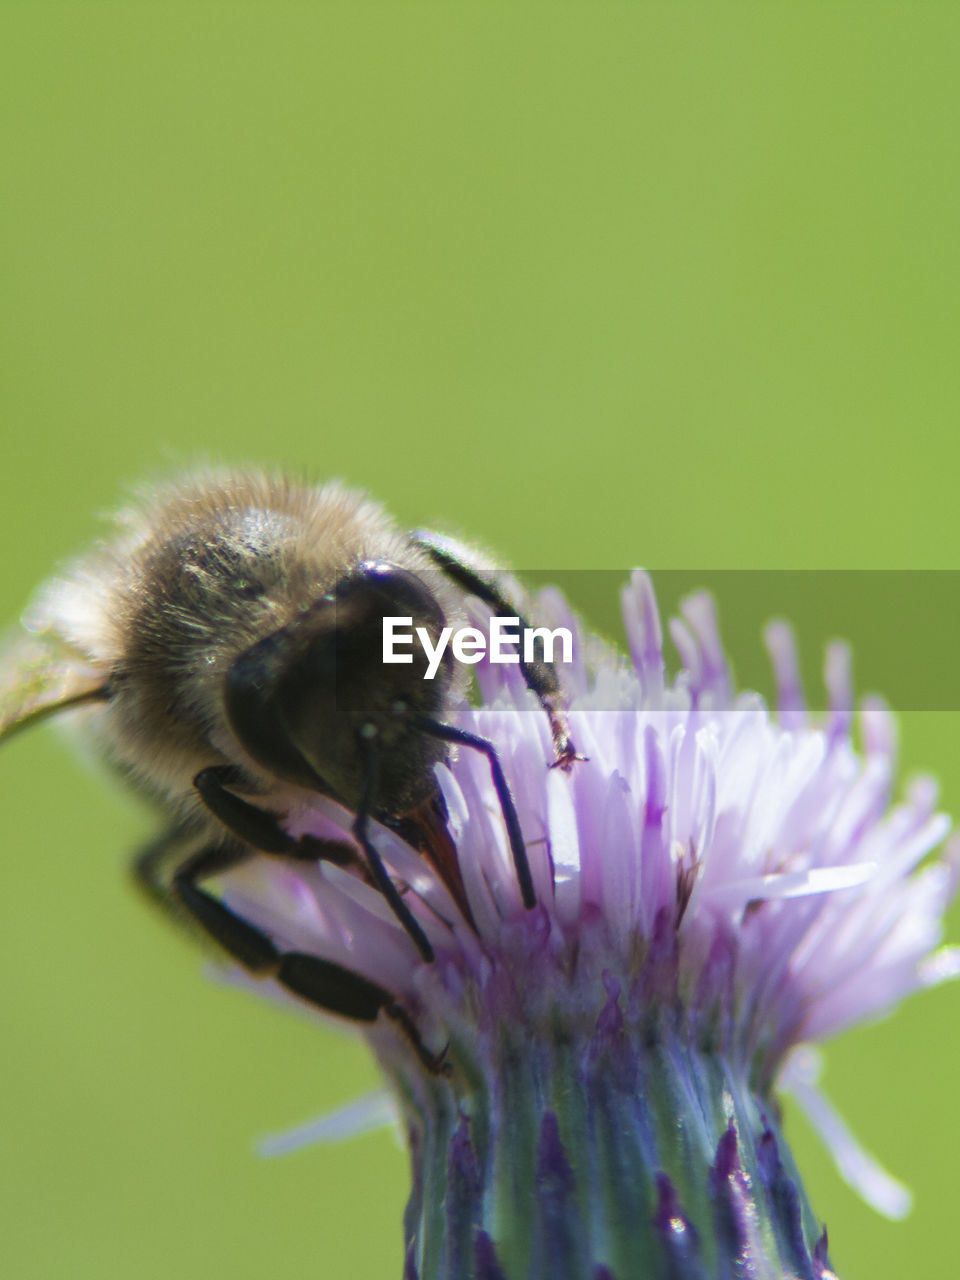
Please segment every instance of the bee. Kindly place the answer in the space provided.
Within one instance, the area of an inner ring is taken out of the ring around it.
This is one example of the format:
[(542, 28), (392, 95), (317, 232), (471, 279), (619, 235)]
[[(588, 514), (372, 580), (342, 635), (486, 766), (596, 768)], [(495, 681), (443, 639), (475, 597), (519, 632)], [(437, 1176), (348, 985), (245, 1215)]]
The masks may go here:
[[(409, 617), (436, 644), (445, 626), (463, 616), (465, 597), (475, 596), (494, 613), (520, 617), (495, 580), (449, 539), (404, 531), (369, 497), (335, 482), (316, 487), (251, 471), (193, 477), (161, 489), (119, 516), (116, 535), (43, 589), (0, 673), (0, 740), (45, 717), (85, 706), (89, 732), (100, 753), (165, 814), (166, 831), (133, 862), (137, 881), (168, 913), (193, 925), (253, 975), (276, 978), (288, 991), (327, 1012), (370, 1023), (384, 1010), (418, 1043), (409, 1019), (388, 990), (330, 960), (278, 948), (268, 935), (232, 911), (204, 882), (251, 857), (327, 860), (351, 868), (379, 890), (426, 963), (434, 959), (433, 947), (381, 859), (369, 829), (372, 818), (392, 828), (430, 860), (469, 916), (434, 768), (457, 746), (485, 753), (505, 822), (523, 903), (533, 908), (536, 896), (515, 806), (493, 743), (450, 724), (450, 709), (464, 693), (465, 676), (445, 651), (432, 679), (425, 679), (426, 654), (395, 664), (383, 663), (384, 618)], [(552, 663), (520, 659), (520, 670), (548, 717), (557, 764), (566, 769), (576, 760)], [(287, 815), (317, 796), (331, 797), (353, 814), (354, 845), (287, 832)]]

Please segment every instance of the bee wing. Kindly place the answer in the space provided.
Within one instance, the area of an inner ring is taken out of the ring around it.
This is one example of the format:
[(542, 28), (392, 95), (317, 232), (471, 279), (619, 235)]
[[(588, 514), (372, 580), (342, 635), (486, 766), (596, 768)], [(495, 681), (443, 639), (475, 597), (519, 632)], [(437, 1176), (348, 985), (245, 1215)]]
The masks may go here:
[(108, 673), (53, 635), (27, 635), (15, 640), (0, 659), (0, 742), (21, 730), (61, 710), (107, 698)]

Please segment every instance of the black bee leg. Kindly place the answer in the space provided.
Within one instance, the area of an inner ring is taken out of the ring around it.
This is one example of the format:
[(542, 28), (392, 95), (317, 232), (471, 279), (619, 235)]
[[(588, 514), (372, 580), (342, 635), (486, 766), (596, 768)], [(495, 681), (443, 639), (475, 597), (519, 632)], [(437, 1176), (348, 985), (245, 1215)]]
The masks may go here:
[(379, 776), (379, 754), (375, 741), (365, 737), (361, 732), (360, 742), (365, 754), (367, 768), (364, 792), (353, 823), (353, 834), (364, 851), (372, 880), (390, 906), (398, 920), (416, 946), (422, 957), (428, 963), (434, 960), (435, 954), (432, 946), (421, 926), (407, 906), (390, 876), (368, 834), (368, 821), (373, 797), (376, 793)]
[[(177, 889), (177, 876), (199, 856), (192, 853), (196, 846), (196, 836), (175, 828), (154, 841), (134, 858), (131, 869), (136, 886), (154, 906), (159, 907), (173, 923), (192, 932), (202, 923), (190, 909)], [(204, 849), (202, 870), (198, 874), (211, 875), (229, 870), (254, 855), (248, 847), (235, 844)]]
[(307, 953), (281, 950), (265, 933), (242, 918), (197, 882), (228, 869), (238, 858), (234, 850), (214, 847), (205, 849), (188, 859), (174, 874), (171, 889), (176, 902), (207, 935), (242, 966), (256, 976), (275, 979), (288, 991), (323, 1011), (361, 1022), (374, 1023), (381, 1012), (399, 1028), (425, 1067), (435, 1075), (447, 1072), (443, 1054), (433, 1055), (424, 1044), (409, 1013), (397, 1002), (394, 996), (378, 984), (334, 962)]
[(485, 754), (489, 761), (493, 781), (506, 826), (518, 882), (524, 906), (529, 909), (536, 905), (537, 900), (524, 841), (515, 804), (494, 745), (486, 739), (446, 724), (423, 717), (416, 717), (413, 722), (422, 731), (442, 740), (469, 747)]
[(230, 832), (252, 848), (266, 854), (316, 862), (324, 859), (342, 866), (356, 862), (356, 852), (343, 841), (327, 840), (307, 835), (295, 839), (284, 831), (277, 815), (242, 798), (229, 788), (243, 782), (236, 770), (229, 766), (212, 766), (201, 771), (194, 779), (194, 785), (206, 807)]
[(255, 975), (274, 976), (277, 971), (280, 953), (264, 933), (241, 918), (210, 892), (199, 886), (199, 881), (230, 869), (239, 860), (234, 848), (212, 845), (192, 855), (175, 870), (171, 881), (170, 890), (174, 901), (204, 932), (236, 961)]
[(169, 864), (172, 860), (174, 851), (181, 840), (178, 832), (174, 831), (165, 834), (153, 841), (137, 854), (132, 862), (131, 869), (136, 886), (144, 893), (150, 902), (169, 913), (171, 905)]
[[(357, 862), (354, 848), (342, 842), (319, 839), (308, 835), (295, 839), (282, 830), (277, 816), (243, 799), (227, 788), (239, 780), (237, 774), (230, 766), (213, 766), (202, 771), (195, 777), (194, 784), (206, 806), (228, 830), (256, 850), (271, 856), (291, 857), (315, 862), (322, 859), (344, 865)], [(361, 806), (353, 825), (353, 833), (364, 852), (371, 880), (387, 901), (425, 960), (432, 961), (435, 953), (422, 929), (406, 905), (383, 864), (367, 833), (368, 812)]]
[[(526, 662), (521, 651), (519, 658), (519, 666), (527, 686), (537, 697), (548, 718), (556, 756), (551, 766), (568, 770), (575, 761), (585, 759), (577, 750), (571, 738), (562, 699), (562, 694), (554, 665), (546, 660)], [(530, 626), (526, 619), (490, 579), (463, 562), (445, 548), (420, 535), (415, 535), (413, 540), (451, 580), (487, 605), (499, 616), (518, 617), (521, 634)]]
[(422, 1065), (433, 1075), (450, 1075), (452, 1068), (446, 1057), (447, 1045), (439, 1054), (434, 1054), (425, 1046), (413, 1021), (406, 1009), (397, 1002), (384, 1006), (384, 1015), (395, 1023), (410, 1043)]

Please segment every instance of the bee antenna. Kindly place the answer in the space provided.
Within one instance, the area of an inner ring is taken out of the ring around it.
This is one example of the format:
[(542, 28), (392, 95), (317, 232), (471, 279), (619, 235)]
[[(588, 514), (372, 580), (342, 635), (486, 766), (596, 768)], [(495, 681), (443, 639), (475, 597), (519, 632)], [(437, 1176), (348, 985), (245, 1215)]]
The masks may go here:
[(445, 741), (469, 747), (486, 755), (490, 765), (493, 782), (506, 826), (515, 869), (523, 903), (528, 910), (537, 905), (537, 899), (524, 840), (515, 804), (495, 747), (489, 740), (461, 729), (421, 716), (413, 718), (413, 724), (423, 732)]

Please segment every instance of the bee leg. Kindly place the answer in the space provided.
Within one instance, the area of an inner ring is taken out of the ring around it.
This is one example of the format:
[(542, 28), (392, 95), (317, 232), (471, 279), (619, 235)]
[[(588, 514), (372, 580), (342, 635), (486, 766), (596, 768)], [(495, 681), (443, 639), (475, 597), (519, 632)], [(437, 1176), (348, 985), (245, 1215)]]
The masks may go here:
[(422, 1065), (433, 1075), (448, 1076), (452, 1074), (452, 1067), (447, 1058), (448, 1044), (437, 1054), (433, 1054), (423, 1042), (416, 1026), (406, 1009), (400, 1003), (395, 1002), (383, 1007), (384, 1015), (396, 1025), (410, 1043)]
[[(135, 883), (153, 905), (157, 906), (178, 925), (188, 927), (199, 923), (194, 914), (189, 911), (176, 890), (176, 876), (194, 860), (187, 851), (191, 848), (189, 833), (174, 828), (152, 842), (134, 858), (131, 869)], [(204, 849), (203, 875), (211, 875), (229, 870), (253, 855), (253, 851), (242, 845), (225, 845)]]
[(225, 828), (255, 850), (266, 854), (316, 862), (322, 860), (329, 861), (341, 866), (356, 862), (356, 852), (345, 842), (305, 835), (295, 838), (284, 831), (276, 814), (261, 808), (237, 795), (228, 788), (242, 780), (232, 766), (210, 766), (196, 775), (194, 785), (207, 809), (221, 822)]
[(226, 870), (237, 861), (237, 851), (213, 846), (190, 857), (173, 875), (171, 890), (178, 904), (211, 939), (254, 976), (276, 979), (289, 992), (327, 1013), (373, 1024), (381, 1012), (398, 1027), (431, 1074), (446, 1074), (445, 1054), (433, 1055), (422, 1040), (412, 1018), (391, 993), (374, 982), (334, 962), (307, 953), (281, 950), (264, 932), (232, 911), (227, 905), (200, 885), (199, 880)]
[(525, 844), (520, 825), (516, 807), (494, 745), (486, 739), (449, 725), (423, 717), (415, 717), (413, 723), (422, 731), (441, 740), (470, 747), (486, 755), (490, 765), (493, 782), (501, 808), (506, 826), (517, 878), (524, 906), (529, 910), (536, 905), (537, 900)]
[[(255, 849), (270, 856), (292, 857), (312, 861), (323, 859), (345, 865), (357, 861), (355, 851), (345, 843), (305, 836), (295, 839), (284, 832), (276, 816), (243, 799), (228, 789), (228, 785), (237, 780), (237, 773), (229, 766), (214, 766), (197, 773), (193, 783), (205, 805), (226, 828)], [(375, 886), (384, 897), (425, 960), (432, 961), (435, 953), (422, 929), (404, 902), (367, 834), (367, 812), (357, 814), (353, 828), (354, 834), (365, 853), (369, 871)]]
[[(554, 664), (545, 660), (528, 662), (520, 654), (519, 667), (527, 686), (537, 697), (548, 718), (556, 757), (551, 766), (569, 770), (575, 761), (585, 759), (577, 750), (572, 740), (562, 702), (562, 695)], [(447, 549), (420, 535), (414, 535), (413, 540), (451, 580), (470, 594), (475, 596), (500, 616), (518, 617), (520, 631), (528, 629), (529, 623), (491, 580), (459, 559)]]
[(169, 878), (166, 868), (180, 839), (178, 831), (169, 831), (156, 839), (135, 855), (131, 865), (131, 871), (137, 888), (143, 892), (151, 903), (170, 913), (171, 904)]
[(403, 899), (386, 868), (368, 833), (368, 823), (373, 797), (376, 793), (379, 776), (379, 753), (375, 740), (367, 737), (361, 731), (360, 744), (365, 755), (366, 773), (364, 792), (353, 823), (353, 834), (364, 851), (370, 873), (374, 883), (390, 906), (396, 917), (418, 949), (425, 962), (432, 962), (435, 957), (434, 949), (422, 928)]

